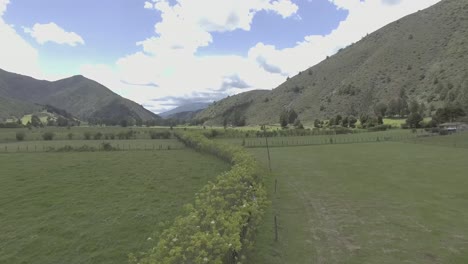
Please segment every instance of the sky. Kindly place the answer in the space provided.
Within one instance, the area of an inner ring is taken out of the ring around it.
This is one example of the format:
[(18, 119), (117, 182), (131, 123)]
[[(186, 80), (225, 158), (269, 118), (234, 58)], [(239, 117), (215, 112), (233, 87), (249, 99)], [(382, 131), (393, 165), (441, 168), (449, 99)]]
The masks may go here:
[(0, 69), (53, 81), (75, 75), (83, 75), (106, 86), (115, 92), (144, 106), (157, 114), (191, 102), (210, 102), (220, 100), (226, 96), (257, 89), (273, 89), (285, 81), (288, 76), (293, 76), (334, 54), (340, 49), (358, 41), (364, 36), (400, 18), (435, 4), (441, 0), (196, 0), (43, 0), (39, 1), (21, 0), (0, 0)]

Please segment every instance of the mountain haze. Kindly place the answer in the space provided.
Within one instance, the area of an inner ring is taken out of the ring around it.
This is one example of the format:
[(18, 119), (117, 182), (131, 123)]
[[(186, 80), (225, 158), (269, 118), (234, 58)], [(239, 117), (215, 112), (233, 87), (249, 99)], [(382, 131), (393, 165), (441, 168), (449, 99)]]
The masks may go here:
[(66, 111), (82, 120), (114, 120), (131, 118), (144, 121), (161, 119), (160, 117), (142, 107), (142, 106), (120, 96), (114, 93), (109, 89), (102, 85), (94, 81), (81, 76), (76, 76), (53, 82), (39, 80), (29, 77), (0, 70), (0, 102), (2, 102), (0, 109), (0, 117), (6, 118), (10, 116), (19, 116), (36, 111), (41, 108), (41, 105), (49, 105)]
[(193, 103), (182, 105), (173, 109), (159, 114), (159, 116), (163, 117), (164, 118), (170, 118), (175, 115), (180, 113), (199, 112), (199, 111), (207, 108), (210, 104), (211, 103), (198, 102), (194, 102), (196, 103)]
[(328, 118), (337, 114), (346, 115), (372, 114), (375, 105), (379, 103), (389, 104), (391, 100), (404, 96), (408, 102), (412, 100), (425, 104), (429, 110), (449, 104), (456, 104), (468, 108), (468, 1), (452, 0), (444, 0), (429, 8), (403, 18), (390, 24), (342, 50), (333, 56), (289, 79), (274, 90), (266, 92), (250, 92), (230, 97), (220, 101), (198, 114), (196, 119), (207, 120), (207, 124), (221, 124), (226, 117), (234, 115), (233, 111), (245, 117), (247, 124), (255, 124), (278, 123), (281, 112), (287, 109), (295, 110), (302, 121), (310, 122), (317, 118)]

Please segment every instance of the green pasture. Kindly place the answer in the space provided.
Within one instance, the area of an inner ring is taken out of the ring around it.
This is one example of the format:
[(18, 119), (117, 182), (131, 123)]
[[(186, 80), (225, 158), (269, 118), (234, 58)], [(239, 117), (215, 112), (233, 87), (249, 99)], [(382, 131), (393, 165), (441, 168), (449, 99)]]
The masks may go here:
[(128, 253), (146, 252), (157, 242), (157, 233), (163, 229), (160, 223), (173, 221), (176, 216), (180, 215), (184, 204), (193, 202), (195, 195), (208, 181), (213, 179), (223, 171), (228, 170), (229, 165), (213, 157), (186, 149), (182, 150), (146, 152), (139, 151), (69, 153), (4, 153), (0, 155), (0, 263), (70, 264), (77, 263), (127, 263)]
[(18, 142), (0, 143), (0, 153), (21, 152), (37, 152), (54, 151), (63, 149), (69, 146), (73, 148), (89, 147), (100, 151), (103, 143), (108, 143), (117, 150), (137, 150), (144, 151), (171, 150), (182, 149), (186, 147), (176, 139), (162, 140), (149, 140), (137, 139), (135, 140), (68, 140), (38, 141), (26, 141)]
[[(468, 161), (468, 149), (449, 147), (453, 139), (465, 140), (467, 136), (458, 135), (449, 137), (435, 137), (418, 140), (420, 144), (395, 142), (270, 148), (273, 173), (266, 178), (272, 203), (258, 232), (257, 240), (249, 263), (290, 264), (315, 263), (446, 263), (461, 264), (468, 263)], [(251, 152), (267, 167), (267, 148), (251, 148)], [(277, 216), (279, 241), (275, 242), (275, 231), (274, 216)], [(275, 180), (277, 180), (277, 193), (275, 194)], [(430, 141), (438, 143), (433, 146)]]
[[(374, 142), (397, 141), (408, 140), (430, 135), (423, 130), (418, 130), (415, 134), (410, 130), (395, 129), (386, 131), (377, 132), (355, 133), (351, 134), (333, 135), (300, 136), (293, 136), (285, 137), (281, 136), (268, 138), (268, 143), (270, 147), (280, 147), (297, 146), (316, 145), (339, 144), (350, 144)], [(244, 146), (249, 148), (262, 147), (266, 147), (267, 142), (265, 138), (259, 137), (251, 137), (247, 138), (220, 138), (214, 140), (220, 140), (227, 143)]]
[(79, 127), (72, 127), (68, 128), (64, 127), (49, 127), (26, 129), (28, 128), (10, 129), (4, 128), (0, 129), (0, 142), (9, 142), (16, 141), (16, 133), (21, 132), (25, 134), (24, 141), (34, 141), (43, 140), (42, 135), (47, 132), (51, 132), (54, 133), (54, 140), (79, 140), (85, 140), (85, 133), (89, 134), (92, 141), (97, 133), (102, 134), (101, 139), (113, 140), (111, 138), (113, 135), (114, 140), (119, 139), (119, 134), (123, 134), (132, 132), (130, 139), (151, 139), (150, 134), (153, 132), (162, 132), (166, 131), (173, 132), (167, 128), (158, 128), (136, 127), (89, 127), (81, 126)]

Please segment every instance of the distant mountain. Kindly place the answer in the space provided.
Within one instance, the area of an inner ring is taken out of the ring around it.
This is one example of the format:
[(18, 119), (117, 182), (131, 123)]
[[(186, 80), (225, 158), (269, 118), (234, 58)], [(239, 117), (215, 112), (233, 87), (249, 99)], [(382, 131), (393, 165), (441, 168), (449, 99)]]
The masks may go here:
[(169, 111), (161, 113), (158, 115), (164, 118), (170, 118), (176, 114), (180, 113), (195, 112), (199, 112), (199, 111), (207, 108), (210, 104), (211, 103), (197, 102), (195, 103), (193, 103), (180, 106), (173, 109)]
[(46, 105), (61, 109), (82, 120), (104, 121), (115, 120), (116, 123), (122, 120), (137, 120), (146, 121), (159, 120), (160, 117), (134, 102), (124, 98), (114, 93), (109, 89), (102, 85), (94, 81), (81, 76), (76, 76), (53, 82), (37, 80), (33, 78), (0, 70), (0, 102), (2, 102), (0, 109), (0, 117), (7, 118), (11, 116), (21, 117), (22, 115), (36, 111)]
[(338, 114), (345, 115), (373, 114), (376, 104), (384, 104), (389, 107), (397, 102), (408, 103), (413, 100), (424, 104), (428, 110), (450, 104), (459, 105), (468, 111), (468, 0), (444, 0), (433, 6), (396, 21), (365, 37), (360, 41), (340, 51), (335, 55), (289, 79), (271, 92), (240, 94), (220, 101), (204, 110), (195, 117), (200, 120), (208, 120), (206, 124), (221, 124), (227, 116), (242, 115), (248, 124), (278, 123), (282, 111), (292, 109), (296, 111), (302, 121), (311, 122), (316, 118), (327, 118)]

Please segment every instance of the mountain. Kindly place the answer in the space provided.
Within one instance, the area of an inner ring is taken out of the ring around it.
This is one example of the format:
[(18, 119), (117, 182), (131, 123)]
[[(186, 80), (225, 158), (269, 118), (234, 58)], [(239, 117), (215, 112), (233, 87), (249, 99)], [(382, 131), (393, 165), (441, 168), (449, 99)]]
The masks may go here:
[(176, 114), (181, 113), (195, 112), (199, 112), (199, 111), (207, 108), (210, 104), (211, 103), (197, 102), (196, 103), (186, 104), (175, 108), (169, 111), (161, 113), (158, 115), (164, 118), (170, 118)]
[(303, 122), (311, 122), (317, 118), (328, 118), (338, 114), (345, 115), (373, 114), (375, 105), (383, 104), (392, 109), (399, 103), (406, 104), (414, 100), (432, 110), (447, 104), (454, 104), (468, 109), (468, 1), (452, 0), (443, 0), (434, 6), (403, 18), (390, 24), (342, 50), (333, 56), (291, 78), (270, 92), (255, 93), (255, 96), (240, 94), (223, 100), (207, 108), (195, 117), (200, 120), (207, 120), (207, 124), (221, 124), (227, 116), (242, 115), (248, 124), (278, 123), (280, 114), (285, 110), (295, 110)]
[(129, 119), (147, 121), (160, 119), (160, 117), (134, 102), (124, 98), (114, 93), (109, 89), (102, 85), (94, 81), (81, 76), (76, 76), (53, 82), (39, 80), (29, 77), (0, 70), (0, 102), (2, 102), (0, 109), (0, 117), (6, 118), (10, 116), (14, 116), (19, 117), (25, 114), (36, 111), (46, 105), (61, 109), (82, 120), (107, 121), (111, 120), (116, 122)]

